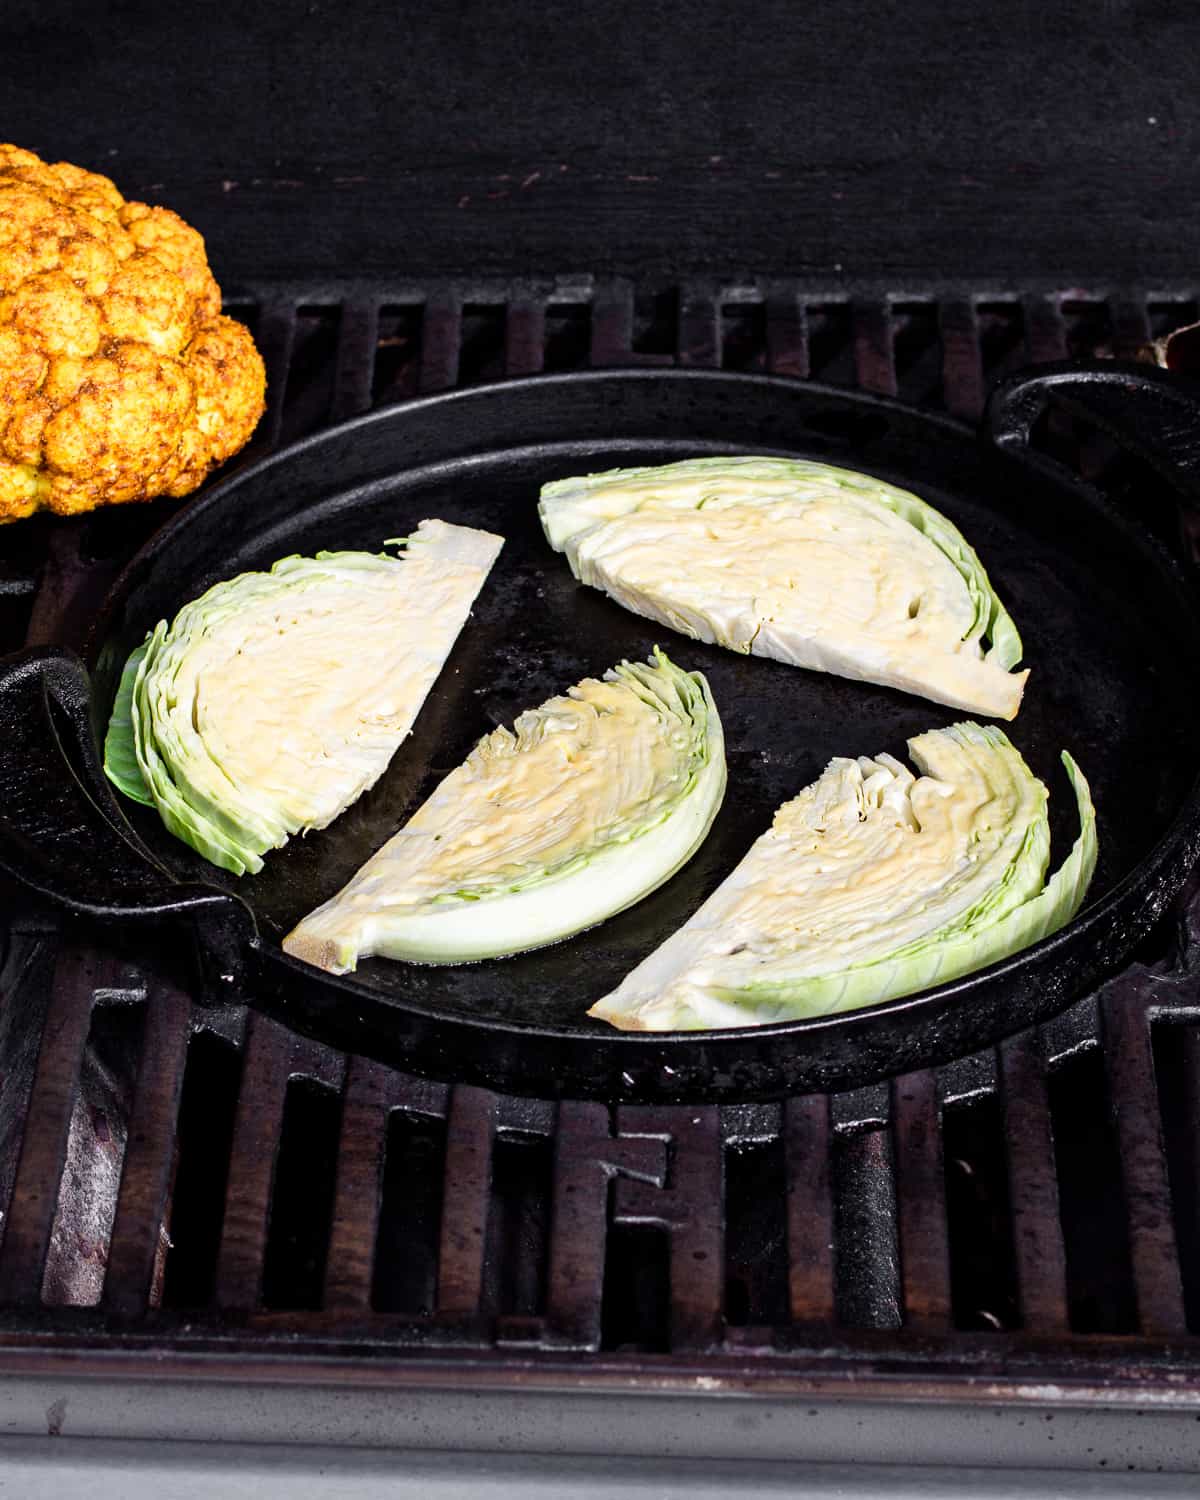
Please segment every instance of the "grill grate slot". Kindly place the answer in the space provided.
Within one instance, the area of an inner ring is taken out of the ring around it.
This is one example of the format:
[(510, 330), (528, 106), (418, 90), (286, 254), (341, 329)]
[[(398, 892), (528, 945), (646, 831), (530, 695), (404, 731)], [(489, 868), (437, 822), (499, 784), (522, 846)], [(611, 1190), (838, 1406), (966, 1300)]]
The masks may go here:
[(18, 641), (24, 641), (27, 636), (35, 596), (36, 582), (34, 578), (14, 574), (5, 579), (0, 573), (0, 639)]
[(942, 405), (943, 356), (939, 324), (939, 308), (930, 302), (895, 304), (890, 315), (893, 332), (893, 352), (897, 393), (901, 399), (910, 404), (925, 407)]
[(784, 1139), (778, 1136), (767, 1141), (739, 1142), (727, 1147), (725, 1155), (726, 1274), (725, 1285), (725, 1316), (728, 1323), (737, 1326), (766, 1326), (787, 1324), (790, 1315), (787, 1248), (787, 1171)]
[(618, 1225), (610, 1231), (607, 1251), (602, 1310), (603, 1337), (600, 1346), (602, 1350), (641, 1353), (663, 1353), (669, 1350), (670, 1255), (668, 1236), (664, 1231), (650, 1226)]
[(1200, 321), (1200, 303), (1189, 298), (1165, 301), (1151, 300), (1146, 303), (1146, 313), (1152, 339), (1162, 338), (1177, 329), (1193, 325)]
[(484, 1307), (501, 1317), (536, 1318), (544, 1313), (545, 1272), (548, 1250), (553, 1152), (550, 1137), (516, 1131), (501, 1134), (495, 1141), (486, 1252)]
[(1178, 1250), (1187, 1325), (1192, 1332), (1200, 1332), (1200, 1026), (1161, 1022), (1152, 1027), (1153, 1062), (1166, 1145), (1174, 1223)]
[[(587, 364), (594, 334), (590, 309), (587, 304), (551, 301), (546, 310), (546, 338), (544, 356), (544, 367), (547, 372), (562, 371), (581, 368)], [(597, 357), (593, 362), (599, 364), (607, 362)]]
[[(1079, 1048), (1069, 1024), (1014, 1038), (980, 1061), (852, 1095), (747, 1110), (621, 1109), (500, 1099), (482, 1090), (431, 1085), (307, 1043), (256, 1015), (206, 1012), (158, 978), (145, 982), (98, 954), (17, 936), (0, 973), (0, 1300), (39, 1338), (44, 1298), (59, 1320), (103, 1297), (88, 1316), (131, 1337), (161, 1319), (188, 1318), (173, 1338), (235, 1336), (241, 1349), (277, 1349), (279, 1336), (369, 1338), (401, 1352), (435, 1339), (455, 1349), (700, 1358), (822, 1348), (852, 1360), (858, 1339), (899, 1354), (991, 1330), (1007, 1350), (1050, 1345), (1078, 1360), (1116, 1334), (1151, 1341), (1200, 1332), (1200, 1032), (1188, 989), (1126, 975), (1104, 992), (1101, 1043)], [(1200, 318), (1195, 287), (1028, 292), (1012, 288), (851, 289), (703, 277), (675, 285), (580, 277), (548, 282), (256, 287), (229, 309), (255, 331), (269, 368), (269, 409), (253, 453), (378, 405), (498, 377), (601, 366), (678, 364), (818, 377), (977, 420), (990, 382), (1027, 362), (1101, 351), (1129, 357), (1147, 340)], [(113, 570), (175, 507), (166, 502), (19, 529), (0, 562), (0, 627), (4, 642), (79, 638)], [(101, 1233), (71, 1247), (69, 1150), (99, 1064), (120, 1057), (130, 1122)], [(1048, 420), (1043, 436), (1054, 453), (1133, 488), (1142, 473), (1076, 427)], [(1171, 963), (1165, 928), (1151, 957)]]
[(292, 334), (292, 347), (279, 434), (279, 442), (291, 442), (332, 421), (337, 379), (336, 359), (340, 340), (341, 306), (335, 305), (301, 306), (296, 309)]
[(292, 1078), (287, 1087), (263, 1268), (262, 1306), (269, 1309), (319, 1308), (321, 1304), (332, 1205), (341, 1102), (337, 1092), (309, 1078)]
[[(205, 1030), (190, 1038), (178, 1117), (177, 1154), (169, 1214), (169, 1245), (164, 1276), (163, 1303), (170, 1307), (196, 1309), (206, 1306), (212, 1298), (228, 1182), (228, 1171), (241, 1069), (240, 1056), (231, 1041)], [(125, 1293), (125, 1287), (117, 1283), (114, 1271), (105, 1290), (109, 1300)]]
[(1067, 299), (1061, 303), (1061, 313), (1065, 328), (1067, 356), (1075, 358), (1113, 353), (1114, 321), (1112, 308), (1102, 300)]
[(677, 346), (679, 335), (679, 294), (677, 288), (668, 288), (638, 295), (631, 292), (633, 315), (631, 353), (636, 361), (649, 363), (671, 363)]
[(502, 378), (505, 374), (507, 313), (504, 304), (468, 304), (462, 309), (459, 365), (456, 382), (461, 385), (472, 385)]
[(821, 382), (843, 385), (855, 385), (855, 350), (849, 305), (844, 303), (809, 305), (807, 312), (807, 337), (810, 375)]
[(721, 364), (724, 369), (758, 372), (767, 368), (767, 311), (763, 302), (757, 301), (728, 303), (723, 307), (721, 317)]
[(371, 390), (374, 403), (381, 404), (415, 395), (417, 390), (421, 356), (421, 310), (417, 305), (384, 306), (378, 315), (378, 337)]
[(1112, 351), (1118, 359), (1134, 359), (1150, 340), (1150, 322), (1146, 304), (1139, 299), (1124, 294), (1112, 300), (1110, 307), (1112, 327)]
[(989, 385), (1018, 368), (1030, 358), (1036, 361), (1062, 356), (1034, 351), (1032, 347), (1028, 347), (1030, 326), (1027, 320), (1027, 314), (1018, 302), (979, 302), (976, 309), (979, 332), (980, 355), (985, 382)]
[(1013, 1228), (1006, 1171), (1004, 1121), (1000, 1100), (993, 1094), (981, 1094), (944, 1109), (942, 1134), (945, 1160), (947, 1229), (953, 1326), (964, 1329), (997, 1330), (1016, 1328), (1019, 1322)]
[(436, 1299), (439, 1231), (443, 1200), (443, 1183), (446, 1152), (446, 1121), (403, 1110), (393, 1111), (388, 1125), (371, 1301), (376, 1311), (425, 1315), (432, 1313)]
[(1049, 1095), (1064, 1240), (1070, 1327), (1078, 1333), (1133, 1333), (1137, 1319), (1118, 1154), (1103, 1056), (1093, 1047), (1068, 1059), (1051, 1073)]

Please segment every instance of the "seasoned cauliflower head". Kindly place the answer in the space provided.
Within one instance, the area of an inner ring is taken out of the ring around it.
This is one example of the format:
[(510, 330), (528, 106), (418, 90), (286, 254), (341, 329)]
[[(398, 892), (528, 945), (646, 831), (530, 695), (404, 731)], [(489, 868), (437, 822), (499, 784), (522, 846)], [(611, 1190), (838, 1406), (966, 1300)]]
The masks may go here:
[(264, 364), (246, 328), (220, 312), (220, 291), (208, 267), (202, 236), (168, 209), (125, 201), (111, 180), (66, 163), (48, 164), (29, 151), (0, 143), (0, 524), (45, 508), (67, 515), (105, 504), (188, 494), (200, 485), (209, 471), (244, 446), (264, 410)]

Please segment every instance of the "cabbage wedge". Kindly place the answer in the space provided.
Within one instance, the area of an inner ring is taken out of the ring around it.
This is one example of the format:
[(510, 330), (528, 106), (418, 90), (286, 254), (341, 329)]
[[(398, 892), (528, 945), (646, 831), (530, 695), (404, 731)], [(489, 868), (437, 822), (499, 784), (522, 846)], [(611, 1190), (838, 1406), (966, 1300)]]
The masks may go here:
[(1081, 830), (1066, 860), (1047, 882), (1050, 845), (1046, 790), (999, 728), (964, 723), (916, 736), (907, 745), (919, 778), (891, 756), (832, 760), (822, 776), (777, 811), (773, 825), (696, 914), (588, 1012), (624, 1030), (682, 1030), (735, 1027), (803, 1019), (870, 1005), (948, 982), (1013, 954), (1063, 926), (1081, 906), (1098, 857), (1095, 816), (1086, 780), (1068, 754), (1062, 756), (1077, 801)]
[(285, 557), (266, 572), (248, 572), (216, 585), (153, 630), (125, 666), (105, 742), (105, 771), (126, 795), (156, 808), (170, 831), (218, 866), (238, 875), (260, 871), (264, 854), (297, 833), (326, 826), (377, 780), (416, 719), (503, 544), (498, 535), (425, 519), (395, 557), (353, 551)]
[(341, 892), (303, 920), (283, 942), (284, 951), (333, 973), (349, 972), (367, 955), (429, 963), (454, 963), (510, 954), (564, 939), (632, 905), (673, 875), (702, 844), (721, 803), (726, 783), (723, 730), (707, 683), (701, 674), (682, 671), (657, 649), (650, 663), (623, 662), (599, 680), (589, 678), (484, 737), (463, 764), (448, 775), (408, 822), (365, 864)]
[(581, 582), (603, 590), (628, 609), (702, 641), (816, 670), (897, 688), (974, 713), (1011, 720), (1018, 712), (1027, 673), (1013, 671), (1023, 653), (1018, 633), (973, 550), (954, 525), (926, 502), (877, 478), (819, 463), (766, 457), (700, 459), (560, 480), (542, 487), (539, 512), (545, 534)]

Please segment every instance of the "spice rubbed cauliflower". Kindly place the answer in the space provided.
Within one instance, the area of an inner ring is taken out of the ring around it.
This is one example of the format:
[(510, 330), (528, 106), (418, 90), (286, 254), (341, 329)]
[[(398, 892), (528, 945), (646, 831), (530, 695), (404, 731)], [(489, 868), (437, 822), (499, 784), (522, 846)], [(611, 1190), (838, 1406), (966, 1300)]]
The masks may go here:
[(202, 236), (169, 210), (124, 200), (112, 181), (67, 163), (47, 164), (31, 152), (0, 143), (0, 522), (16, 520), (44, 507), (68, 515), (103, 504), (189, 494), (209, 471), (244, 446), (264, 410), (264, 365), (247, 329), (220, 313), (220, 291), (208, 267)]

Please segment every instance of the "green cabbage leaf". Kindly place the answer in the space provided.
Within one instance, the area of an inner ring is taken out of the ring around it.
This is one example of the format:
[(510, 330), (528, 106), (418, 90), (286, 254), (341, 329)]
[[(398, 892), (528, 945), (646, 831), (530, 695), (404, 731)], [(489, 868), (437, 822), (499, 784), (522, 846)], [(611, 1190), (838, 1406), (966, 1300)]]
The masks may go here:
[(260, 871), (265, 854), (298, 833), (325, 827), (376, 781), (407, 734), (442, 667), (500, 550), (503, 539), (481, 531), (426, 519), (395, 556), (346, 551), (285, 557), (266, 572), (248, 572), (215, 585), (152, 631), (125, 664), (106, 737), (104, 763), (109, 778), (126, 796), (155, 807), (169, 830), (216, 865), (238, 875)]
[(651, 468), (619, 470), (551, 482), (540, 491), (539, 512), (545, 534), (582, 583), (603, 590), (626, 608), (695, 639), (821, 671), (897, 688), (974, 713), (1011, 720), (1018, 712), (1027, 672), (1013, 671), (1023, 652), (1016, 626), (992, 586), (978, 556), (952, 522), (927, 502), (878, 478), (820, 463), (767, 457), (731, 457), (689, 460)]
[(700, 847), (720, 806), (726, 783), (723, 732), (708, 684), (700, 673), (683, 671), (657, 649), (648, 663), (622, 661), (601, 679), (589, 678), (488, 734), (338, 894), (304, 919), (284, 941), (284, 951), (330, 972), (346, 973), (370, 955), (428, 963), (455, 963), (509, 954), (562, 940), (629, 907), (672, 876)]
[(1059, 869), (1047, 880), (1050, 846), (1046, 788), (1000, 729), (968, 722), (916, 736), (907, 745), (918, 776), (890, 755), (834, 759), (818, 779), (778, 810), (772, 826), (688, 922), (638, 965), (590, 1014), (625, 1030), (682, 1030), (734, 1027), (804, 1019), (867, 1006), (943, 984), (1009, 957), (1065, 925), (1082, 906), (1098, 858), (1095, 813), (1085, 777), (1068, 754), (1062, 756), (1081, 819), (1079, 836)]

